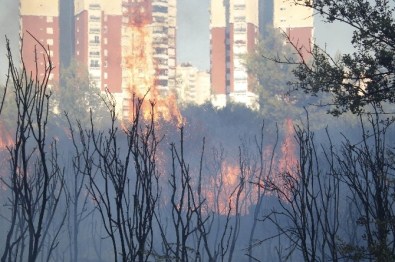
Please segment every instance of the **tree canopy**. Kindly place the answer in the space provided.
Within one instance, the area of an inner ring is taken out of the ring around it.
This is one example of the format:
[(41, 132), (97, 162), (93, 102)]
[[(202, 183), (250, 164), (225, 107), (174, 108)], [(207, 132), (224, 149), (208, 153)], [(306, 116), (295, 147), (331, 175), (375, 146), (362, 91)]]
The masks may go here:
[(335, 116), (349, 111), (355, 114), (360, 114), (366, 111), (369, 105), (381, 109), (384, 103), (395, 103), (394, 73), (395, 65), (395, 35), (394, 6), (387, 0), (377, 0), (373, 1), (365, 0), (316, 0), (314, 1), (295, 1), (296, 4), (313, 8), (326, 22), (331, 23), (337, 21), (353, 28), (353, 33), (351, 42), (354, 48), (353, 53), (340, 55), (339, 59), (334, 59), (323, 49), (315, 45), (312, 52), (313, 58), (312, 64), (303, 62), (293, 71), (298, 79), (294, 86), (299, 89), (311, 94), (327, 93), (331, 95), (331, 107), (330, 112)]
[(58, 111), (62, 113), (66, 112), (71, 120), (77, 120), (81, 122), (83, 126), (88, 124), (90, 120), (90, 111), (92, 109), (94, 120), (99, 122), (105, 110), (105, 106), (100, 95), (101, 91), (91, 80), (87, 69), (73, 60), (70, 65), (70, 66), (61, 71), (61, 82), (59, 87), (55, 93), (56, 100), (57, 100)]

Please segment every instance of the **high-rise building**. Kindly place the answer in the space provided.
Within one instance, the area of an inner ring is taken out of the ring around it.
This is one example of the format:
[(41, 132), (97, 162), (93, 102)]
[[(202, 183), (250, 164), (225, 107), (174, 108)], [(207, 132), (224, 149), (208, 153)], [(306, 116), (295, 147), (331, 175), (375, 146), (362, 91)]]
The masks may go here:
[(58, 83), (59, 79), (59, 4), (58, 0), (54, 0), (50, 1), (46, 0), (20, 0), (20, 18), (21, 34), (23, 37), (22, 54), (26, 69), (35, 75), (36, 67), (36, 61), (38, 68), (38, 77), (40, 78), (44, 75), (45, 63), (43, 56), (44, 48), (48, 50), (50, 55), (53, 68), (51, 75), (49, 77), (51, 85)]
[(176, 0), (75, 0), (75, 47), (77, 60), (81, 62), (87, 66), (91, 78), (101, 90), (108, 90), (118, 98), (118, 109), (122, 108), (124, 119), (131, 109), (130, 102), (133, 95), (143, 96), (150, 90), (151, 96), (165, 96), (175, 87), (176, 67)]
[(88, 69), (92, 81), (103, 91), (108, 89), (112, 93), (121, 93), (122, 72), (121, 65), (122, 61), (121, 44), (121, 37), (122, 11), (121, 0), (75, 0), (75, 52), (76, 60), (85, 65)]
[(253, 51), (258, 39), (259, 17), (258, 0), (211, 0), (211, 17), (210, 29), (211, 33), (211, 71), (212, 101), (215, 106), (220, 107), (224, 106), (230, 101), (242, 103), (249, 107), (254, 108), (257, 106), (257, 95), (252, 92), (252, 79), (248, 76), (246, 67), (243, 61), (243, 56), (248, 53)]
[(74, 0), (61, 0), (59, 4), (59, 25), (60, 31), (59, 35), (60, 39), (60, 68), (66, 68), (70, 66), (72, 59), (73, 61), (75, 51), (74, 50), (75, 41), (74, 40), (75, 36), (74, 29), (75, 28), (74, 23)]
[[(291, 42), (300, 52), (304, 59), (308, 60), (311, 56), (311, 49), (313, 41), (314, 26), (313, 9), (302, 6), (303, 0), (298, 0), (302, 3), (300, 5), (296, 4), (294, 0), (263, 0), (261, 5), (264, 15), (261, 17), (268, 17), (264, 21), (274, 28), (278, 28), (288, 36)], [(263, 23), (262, 26), (263, 27), (268, 25)]]
[(128, 118), (128, 115), (131, 111), (132, 106), (130, 103), (133, 95), (144, 96), (148, 93), (148, 98), (153, 100), (165, 97), (171, 93), (175, 88), (176, 66), (176, 0), (144, 0), (140, 1), (124, 0), (122, 2), (123, 11), (122, 30), (122, 53), (123, 61), (122, 66), (123, 114), (124, 118)]
[(253, 79), (248, 75), (244, 62), (244, 55), (253, 51), (258, 38), (259, 32), (264, 39), (265, 28), (267, 27), (280, 29), (289, 36), (289, 40), (299, 50), (304, 59), (309, 59), (313, 38), (313, 10), (297, 4), (292, 0), (211, 0), (211, 21), (210, 25), (211, 39), (211, 74), (212, 102), (215, 106), (220, 107), (224, 106), (230, 101), (242, 103), (249, 107), (253, 108), (257, 108), (257, 95), (252, 91)]
[(273, 28), (279, 28), (286, 33), (293, 45), (299, 50), (304, 59), (309, 59), (311, 56), (311, 49), (313, 38), (313, 9), (305, 7), (301, 5), (297, 5), (294, 1), (286, 0), (274, 0), (273, 11)]
[(183, 105), (192, 104), (201, 105), (210, 100), (210, 74), (205, 71), (201, 71), (197, 68), (188, 63), (182, 64), (177, 67), (177, 85), (176, 89), (177, 91), (177, 99), (179, 103)]

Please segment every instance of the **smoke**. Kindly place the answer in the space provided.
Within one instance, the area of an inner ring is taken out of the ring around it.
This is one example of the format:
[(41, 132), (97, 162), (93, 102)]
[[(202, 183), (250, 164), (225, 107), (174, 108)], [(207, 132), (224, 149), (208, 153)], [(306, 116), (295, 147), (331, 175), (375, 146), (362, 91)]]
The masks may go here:
[(19, 1), (13, 0), (0, 0), (0, 25), (1, 23), (0, 32), (0, 85), (4, 85), (5, 76), (7, 73), (8, 64), (6, 58), (6, 42), (5, 37), (7, 36), (9, 38), (13, 53), (17, 52), (19, 45)]
[(179, 64), (189, 62), (201, 70), (209, 70), (209, 19), (209, 0), (179, 0), (177, 4), (177, 48), (177, 63)]

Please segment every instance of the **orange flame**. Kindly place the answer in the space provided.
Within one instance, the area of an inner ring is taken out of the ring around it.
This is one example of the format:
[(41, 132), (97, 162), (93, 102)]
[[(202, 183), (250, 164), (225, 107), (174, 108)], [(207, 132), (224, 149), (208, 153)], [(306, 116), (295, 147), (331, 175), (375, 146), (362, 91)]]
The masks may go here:
[(283, 144), (281, 148), (281, 156), (279, 160), (279, 164), (278, 169), (279, 172), (285, 172), (291, 175), (295, 175), (297, 171), (298, 159), (297, 161), (296, 152), (296, 146), (295, 141), (293, 138), (294, 131), (292, 119), (287, 118), (284, 123), (285, 133), (285, 138)]
[(133, 121), (133, 97), (144, 98), (142, 109), (142, 113), (145, 119), (151, 119), (151, 102), (154, 103), (155, 117), (155, 121), (162, 119), (166, 121), (176, 121), (178, 125), (182, 125), (184, 121), (178, 108), (176, 101), (175, 95), (171, 94), (166, 97), (159, 93), (156, 84), (156, 63), (153, 57), (154, 51), (153, 47), (152, 26), (152, 13), (150, 1), (142, 1), (137, 3), (128, 1), (123, 4), (129, 9), (124, 15), (128, 23), (126, 22), (123, 34), (124, 44), (123, 48), (125, 73), (124, 77), (128, 82), (124, 97), (126, 103), (124, 103), (124, 119), (127, 121)]
[[(238, 165), (229, 164), (228, 162), (224, 161), (221, 166), (220, 173), (213, 177), (210, 177), (203, 189), (203, 194), (206, 200), (206, 207), (207, 211), (212, 211), (219, 214), (226, 215), (229, 213), (235, 215), (237, 200), (239, 205), (237, 212), (244, 214), (248, 214), (250, 206), (256, 203), (257, 199), (254, 193), (257, 189), (257, 187), (248, 182), (253, 178), (247, 176), (253, 174), (248, 174), (244, 178), (243, 183), (241, 180), (241, 172)], [(237, 193), (241, 185), (243, 184), (243, 188), (238, 199)]]
[(0, 122), (0, 149), (1, 151), (14, 144), (14, 142), (9, 131), (9, 130), (6, 129), (4, 125)]

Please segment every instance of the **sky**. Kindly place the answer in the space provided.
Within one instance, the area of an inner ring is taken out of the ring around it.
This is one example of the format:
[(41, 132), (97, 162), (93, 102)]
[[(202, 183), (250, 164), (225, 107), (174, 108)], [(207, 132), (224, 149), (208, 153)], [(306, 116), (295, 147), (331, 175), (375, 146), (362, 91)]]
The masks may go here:
[(18, 37), (19, 29), (18, 6), (18, 0), (0, 0), (0, 85), (4, 85), (5, 76), (7, 73), (6, 49), (6, 44), (5, 35), (10, 39), (10, 44), (13, 46), (12, 51), (17, 53), (18, 49), (19, 41)]
[[(177, 6), (178, 8), (177, 18), (178, 22), (177, 31), (177, 61), (179, 64), (188, 62), (202, 70), (209, 70), (209, 56), (210, 52), (209, 41), (209, 23), (210, 19), (209, 14), (209, 6), (210, 0), (178, 0)], [(18, 13), (18, 0), (0, 0), (0, 81), (6, 73), (5, 68), (7, 64), (5, 60), (5, 34), (9, 37), (15, 52), (19, 44), (18, 35), (19, 26)], [(351, 51), (350, 41), (351, 31), (343, 25), (324, 24), (318, 16), (315, 20), (315, 42), (324, 48), (325, 45), (330, 54), (335, 54), (337, 50), (347, 51)]]

